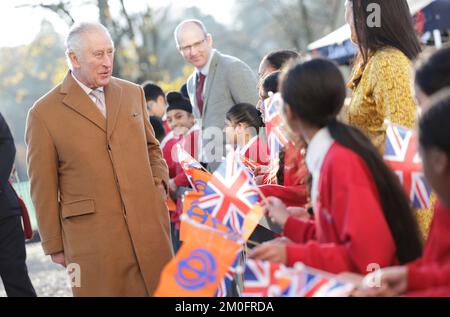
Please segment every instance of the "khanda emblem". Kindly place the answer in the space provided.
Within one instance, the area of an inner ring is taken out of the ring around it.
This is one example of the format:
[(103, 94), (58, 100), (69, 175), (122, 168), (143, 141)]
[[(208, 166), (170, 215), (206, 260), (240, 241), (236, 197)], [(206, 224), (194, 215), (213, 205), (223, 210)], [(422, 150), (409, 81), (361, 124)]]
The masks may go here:
[(216, 262), (211, 253), (203, 249), (198, 249), (191, 252), (191, 255), (182, 260), (179, 261), (178, 268), (175, 278), (176, 282), (185, 289), (193, 291), (204, 288), (208, 284), (216, 282), (217, 267)]
[(194, 182), (195, 190), (198, 192), (204, 192), (205, 188), (207, 187), (207, 183), (203, 180), (197, 180)]
[(209, 214), (204, 210), (198, 207), (198, 201), (193, 201), (191, 207), (187, 212), (188, 217), (192, 219), (194, 219), (198, 222), (202, 224), (204, 224), (207, 222)]

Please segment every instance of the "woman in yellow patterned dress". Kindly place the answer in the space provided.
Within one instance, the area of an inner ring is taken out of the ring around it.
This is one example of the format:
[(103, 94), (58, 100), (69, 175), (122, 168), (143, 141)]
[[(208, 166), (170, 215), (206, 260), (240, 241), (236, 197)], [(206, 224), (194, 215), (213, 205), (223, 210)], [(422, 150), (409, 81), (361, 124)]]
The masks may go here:
[[(409, 128), (415, 128), (417, 116), (417, 107), (414, 95), (413, 74), (412, 61), (421, 53), (421, 47), (414, 29), (407, 0), (346, 0), (346, 20), (352, 31), (352, 41), (359, 46), (359, 51), (352, 77), (347, 86), (353, 91), (352, 99), (343, 116), (348, 123), (359, 128), (368, 135), (381, 154), (384, 154), (386, 139), (386, 121)], [(432, 214), (431, 210), (417, 210), (417, 217), (420, 228), (425, 239), (427, 235)]]

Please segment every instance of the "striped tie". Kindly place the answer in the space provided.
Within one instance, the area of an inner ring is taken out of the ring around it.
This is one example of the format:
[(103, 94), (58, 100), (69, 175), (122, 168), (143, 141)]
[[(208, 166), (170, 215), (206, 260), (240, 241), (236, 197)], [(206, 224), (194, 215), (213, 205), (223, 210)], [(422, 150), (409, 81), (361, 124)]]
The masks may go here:
[(106, 116), (106, 107), (104, 101), (104, 94), (102, 90), (96, 89), (94, 90), (92, 90), (90, 94), (95, 97), (95, 102), (98, 108), (105, 118)]

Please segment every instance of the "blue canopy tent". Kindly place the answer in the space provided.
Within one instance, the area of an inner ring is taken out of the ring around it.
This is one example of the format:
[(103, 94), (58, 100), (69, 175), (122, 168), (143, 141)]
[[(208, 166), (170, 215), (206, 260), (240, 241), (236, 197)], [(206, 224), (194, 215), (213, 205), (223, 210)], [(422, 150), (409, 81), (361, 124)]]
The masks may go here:
[[(410, 7), (416, 26), (416, 30), (425, 44), (433, 37), (434, 43), (438, 48), (442, 45), (441, 32), (446, 31), (450, 29), (450, 0), (409, 0)], [(320, 55), (335, 61), (340, 64), (349, 64), (357, 52), (357, 46), (351, 42), (351, 33), (349, 25), (345, 25), (322, 38), (312, 43), (308, 47), (308, 51), (314, 56)]]
[(340, 28), (315, 42), (311, 43), (308, 47), (308, 51), (314, 56), (323, 56), (335, 61), (340, 64), (347, 64), (353, 59), (357, 52), (357, 47), (351, 40), (351, 31), (349, 25), (345, 25)]

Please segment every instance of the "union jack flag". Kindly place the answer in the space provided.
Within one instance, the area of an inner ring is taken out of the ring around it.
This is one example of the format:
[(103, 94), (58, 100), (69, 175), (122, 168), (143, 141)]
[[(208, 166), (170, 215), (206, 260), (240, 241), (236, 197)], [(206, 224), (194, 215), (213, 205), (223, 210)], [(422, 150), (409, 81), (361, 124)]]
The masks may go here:
[(216, 297), (227, 297), (229, 293), (229, 292), (233, 287), (237, 287), (233, 284), (234, 277), (236, 273), (236, 270), (239, 264), (240, 256), (241, 258), (241, 253), (239, 253), (223, 279), (220, 284), (218, 289), (216, 293)]
[(294, 268), (287, 268), (286, 266), (265, 261), (247, 260), (246, 266), (243, 296), (254, 297), (252, 296), (267, 297), (342, 297), (349, 296), (354, 287), (352, 284), (341, 282), (337, 280), (330, 274), (304, 267), (300, 269)]
[(400, 126), (389, 124), (386, 133), (386, 145), (384, 157), (385, 161), (398, 176), (403, 186), (405, 191), (412, 203), (413, 208), (429, 208), (431, 204), (430, 205), (431, 188), (425, 179), (422, 167), (422, 163), (417, 148), (417, 134), (410, 130)]
[(324, 276), (319, 273), (312, 272), (305, 268), (301, 270), (291, 269), (285, 269), (284, 272), (285, 276), (289, 276), (290, 284), (288, 288), (283, 292), (282, 297), (348, 297), (354, 288), (353, 284), (344, 283), (335, 279)]
[(197, 161), (188, 153), (182, 148), (180, 144), (176, 144), (177, 150), (177, 158), (190, 183), (193, 188), (196, 188), (194, 179), (193, 178), (193, 170), (204, 170), (203, 166)]
[(247, 172), (249, 172), (250, 173), (252, 177), (254, 177), (254, 173), (256, 168), (262, 165), (257, 162), (249, 159), (248, 159), (243, 155), (241, 155), (240, 158), (242, 162), (246, 168)]
[(249, 259), (247, 259), (244, 275), (244, 287), (242, 295), (244, 297), (280, 297), (286, 290), (289, 286), (289, 282), (288, 279), (279, 278), (281, 268), (282, 270), (282, 265), (277, 264), (265, 261), (260, 261)]
[(281, 95), (278, 93), (267, 99), (263, 101), (263, 105), (265, 116), (265, 122), (268, 145), (271, 159), (275, 159), (282, 148), (288, 144), (288, 138), (285, 134), (280, 127), (283, 122), (280, 111), (281, 111), (280, 106)]
[(203, 188), (203, 197), (199, 198), (198, 206), (207, 211), (213, 216), (236, 232), (242, 233), (242, 229), (244, 222), (246, 216), (254, 206), (261, 199), (256, 186), (253, 181), (251, 176), (246, 170), (239, 158), (234, 151), (230, 151), (227, 155), (226, 160), (222, 163)]

